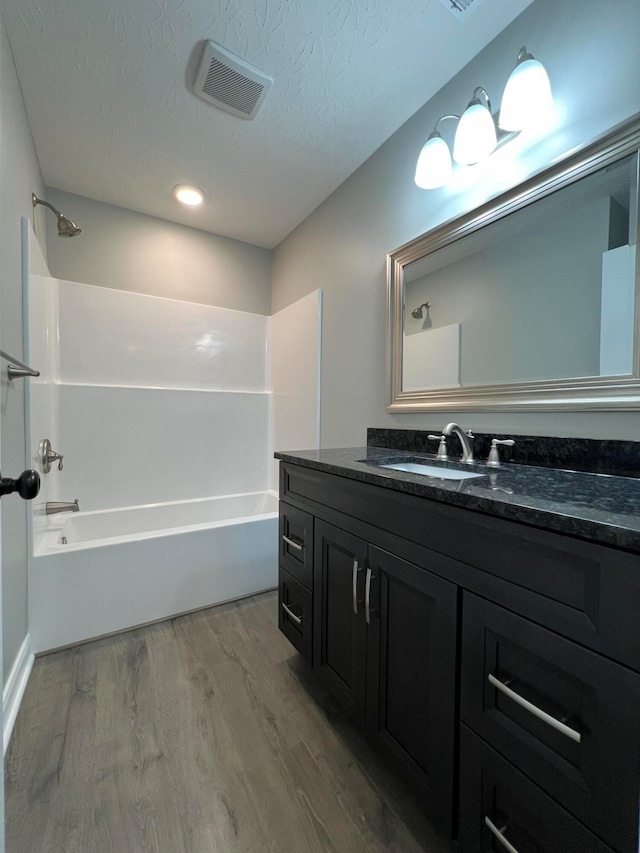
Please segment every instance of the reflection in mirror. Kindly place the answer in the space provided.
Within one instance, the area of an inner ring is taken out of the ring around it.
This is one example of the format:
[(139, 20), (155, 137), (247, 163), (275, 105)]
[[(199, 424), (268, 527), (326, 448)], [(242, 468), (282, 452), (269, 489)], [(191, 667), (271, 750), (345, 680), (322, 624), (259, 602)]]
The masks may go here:
[(640, 113), (589, 144), (491, 200), (423, 234), (388, 255), (388, 383), (390, 412), (453, 411), (640, 410), (640, 260), (637, 256)]
[[(633, 372), (634, 319), (637, 215), (637, 154), (621, 160), (417, 260), (404, 266), (402, 373), (402, 391), (494, 385), (586, 377), (628, 375)], [(428, 301), (428, 310), (416, 311)]]

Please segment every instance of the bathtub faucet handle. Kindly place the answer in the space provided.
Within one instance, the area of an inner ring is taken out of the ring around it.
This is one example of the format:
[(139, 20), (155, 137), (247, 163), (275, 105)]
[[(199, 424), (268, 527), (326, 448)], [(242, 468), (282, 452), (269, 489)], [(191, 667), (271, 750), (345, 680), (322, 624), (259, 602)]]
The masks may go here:
[(59, 471), (63, 470), (63, 454), (57, 452), (52, 449), (50, 441), (48, 439), (44, 439), (40, 442), (39, 449), (39, 459), (44, 473), (49, 473), (53, 462), (58, 461), (58, 469)]

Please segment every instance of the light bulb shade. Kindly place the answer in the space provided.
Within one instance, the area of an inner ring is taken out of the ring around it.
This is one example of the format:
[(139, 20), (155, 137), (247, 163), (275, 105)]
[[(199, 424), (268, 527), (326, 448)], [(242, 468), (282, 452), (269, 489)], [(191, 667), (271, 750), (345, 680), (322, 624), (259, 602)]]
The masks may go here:
[(528, 129), (542, 123), (550, 113), (553, 101), (549, 79), (543, 65), (531, 57), (519, 63), (510, 75), (506, 85), (502, 101), (499, 118), (499, 124), (502, 129), (509, 131), (519, 131)]
[(487, 158), (495, 149), (497, 142), (497, 137), (495, 123), (488, 108), (475, 99), (470, 104), (461, 117), (455, 134), (453, 156), (456, 162), (465, 165), (471, 165)]
[(452, 173), (452, 163), (449, 148), (444, 139), (438, 134), (432, 134), (422, 148), (416, 165), (415, 180), (416, 185), (423, 189), (433, 189), (446, 185)]

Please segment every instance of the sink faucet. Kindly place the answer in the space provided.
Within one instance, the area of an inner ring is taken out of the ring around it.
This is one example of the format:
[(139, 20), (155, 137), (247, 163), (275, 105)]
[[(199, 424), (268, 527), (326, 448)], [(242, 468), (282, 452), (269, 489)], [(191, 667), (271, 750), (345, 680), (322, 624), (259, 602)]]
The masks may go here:
[(445, 436), (449, 436), (453, 434), (457, 435), (462, 446), (462, 454), (461, 461), (465, 463), (473, 463), (473, 451), (472, 442), (474, 437), (470, 429), (466, 434), (458, 424), (454, 423), (448, 423), (441, 433)]
[(80, 508), (79, 505), (79, 499), (75, 499), (74, 501), (57, 501), (47, 502), (45, 505), (45, 511), (46, 515), (64, 512), (78, 512)]

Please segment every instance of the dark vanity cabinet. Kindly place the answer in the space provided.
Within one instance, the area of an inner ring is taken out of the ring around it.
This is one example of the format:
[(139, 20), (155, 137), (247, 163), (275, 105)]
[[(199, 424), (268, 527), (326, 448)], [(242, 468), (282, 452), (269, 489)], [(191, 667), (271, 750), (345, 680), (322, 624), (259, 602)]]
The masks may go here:
[(281, 464), (280, 625), (336, 699), (416, 793), (432, 820), (455, 839), (460, 853), (506, 850), (542, 853), (637, 852), (640, 775), (640, 557), (630, 553), (285, 462)]

